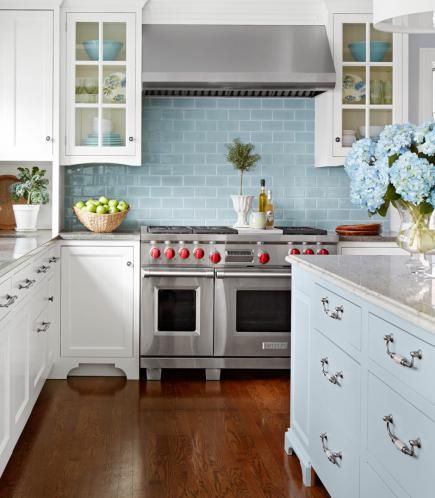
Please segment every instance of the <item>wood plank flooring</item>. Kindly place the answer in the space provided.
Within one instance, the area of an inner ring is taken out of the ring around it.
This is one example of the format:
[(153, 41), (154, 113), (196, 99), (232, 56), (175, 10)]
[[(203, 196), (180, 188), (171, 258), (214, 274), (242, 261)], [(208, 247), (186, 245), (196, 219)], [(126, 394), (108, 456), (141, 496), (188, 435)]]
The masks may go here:
[(283, 451), (283, 439), (289, 418), (289, 385), (287, 373), (254, 372), (225, 372), (222, 382), (204, 382), (203, 372), (184, 372), (180, 375), (165, 372), (162, 382), (128, 381), (122, 378), (93, 378), (73, 377), (65, 381), (47, 381), (24, 432), (0, 481), (0, 498), (203, 498), (325, 498), (329, 496), (321, 485), (308, 489), (302, 486), (299, 462), (295, 456), (289, 457)]

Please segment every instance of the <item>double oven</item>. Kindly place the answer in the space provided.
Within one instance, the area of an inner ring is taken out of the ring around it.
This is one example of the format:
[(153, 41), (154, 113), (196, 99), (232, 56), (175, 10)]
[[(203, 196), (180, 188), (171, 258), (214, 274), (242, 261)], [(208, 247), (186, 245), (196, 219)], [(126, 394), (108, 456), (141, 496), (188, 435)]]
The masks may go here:
[[(282, 264), (267, 266), (258, 264), (257, 257), (260, 247), (256, 244), (232, 244), (215, 242), (205, 247), (203, 261), (193, 261), (187, 265), (180, 260), (175, 264), (158, 265), (150, 262), (142, 267), (142, 299), (141, 366), (149, 369), (195, 367), (210, 369), (231, 368), (289, 368), (291, 308), (291, 268)], [(261, 249), (267, 251), (272, 261), (284, 262), (288, 249), (286, 245), (263, 243)], [(207, 265), (213, 252), (218, 252), (222, 258), (219, 263)], [(163, 254), (166, 246), (157, 244), (156, 248)], [(150, 249), (147, 245), (145, 253), (147, 257)]]

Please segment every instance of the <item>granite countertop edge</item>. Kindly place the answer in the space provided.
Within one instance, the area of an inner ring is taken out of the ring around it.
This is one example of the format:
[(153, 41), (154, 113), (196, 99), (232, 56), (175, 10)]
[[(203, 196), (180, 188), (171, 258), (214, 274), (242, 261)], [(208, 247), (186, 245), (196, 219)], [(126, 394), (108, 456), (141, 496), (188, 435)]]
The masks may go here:
[(339, 242), (379, 242), (383, 243), (392, 242), (396, 242), (397, 234), (393, 232), (385, 232), (387, 233), (374, 236), (362, 236), (364, 235), (359, 236), (355, 235), (356, 236), (339, 236)]
[(105, 233), (97, 233), (89, 231), (64, 231), (59, 233), (59, 239), (64, 240), (94, 240), (98, 241), (111, 240), (119, 240), (140, 241), (140, 231), (136, 230), (131, 231), (124, 231)]
[(300, 266), (308, 269), (322, 278), (368, 301), (374, 305), (380, 307), (404, 320), (413, 324), (416, 326), (435, 334), (435, 317), (432, 317), (423, 311), (419, 311), (411, 306), (401, 303), (394, 299), (386, 296), (364, 286), (351, 281), (344, 277), (328, 270), (320, 267), (298, 256), (286, 256), (286, 262)]

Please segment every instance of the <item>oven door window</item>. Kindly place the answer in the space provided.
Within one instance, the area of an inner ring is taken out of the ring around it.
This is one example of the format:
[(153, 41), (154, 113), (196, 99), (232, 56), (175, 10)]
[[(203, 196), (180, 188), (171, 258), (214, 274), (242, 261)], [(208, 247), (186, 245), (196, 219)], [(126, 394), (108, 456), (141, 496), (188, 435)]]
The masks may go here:
[(196, 291), (189, 289), (158, 289), (158, 331), (165, 332), (194, 332), (196, 329)]
[(238, 290), (236, 300), (236, 332), (258, 332), (263, 333), (286, 332), (290, 332), (291, 296), (291, 292), (284, 290), (272, 291), (274, 290)]

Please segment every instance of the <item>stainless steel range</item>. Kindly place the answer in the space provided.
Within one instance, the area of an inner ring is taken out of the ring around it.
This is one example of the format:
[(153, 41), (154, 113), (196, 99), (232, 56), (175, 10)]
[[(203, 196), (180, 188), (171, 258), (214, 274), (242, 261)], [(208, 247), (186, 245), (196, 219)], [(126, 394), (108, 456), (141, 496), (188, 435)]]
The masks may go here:
[(221, 368), (252, 368), (289, 369), (291, 308), (291, 267), (284, 262), (287, 254), (337, 254), (337, 237), (324, 231), (307, 227), (285, 227), (259, 233), (244, 233), (228, 227), (180, 226), (141, 227), (142, 296), (141, 341), (141, 368), (147, 368), (147, 379), (161, 379), (161, 368), (205, 368), (207, 380), (218, 380)]

